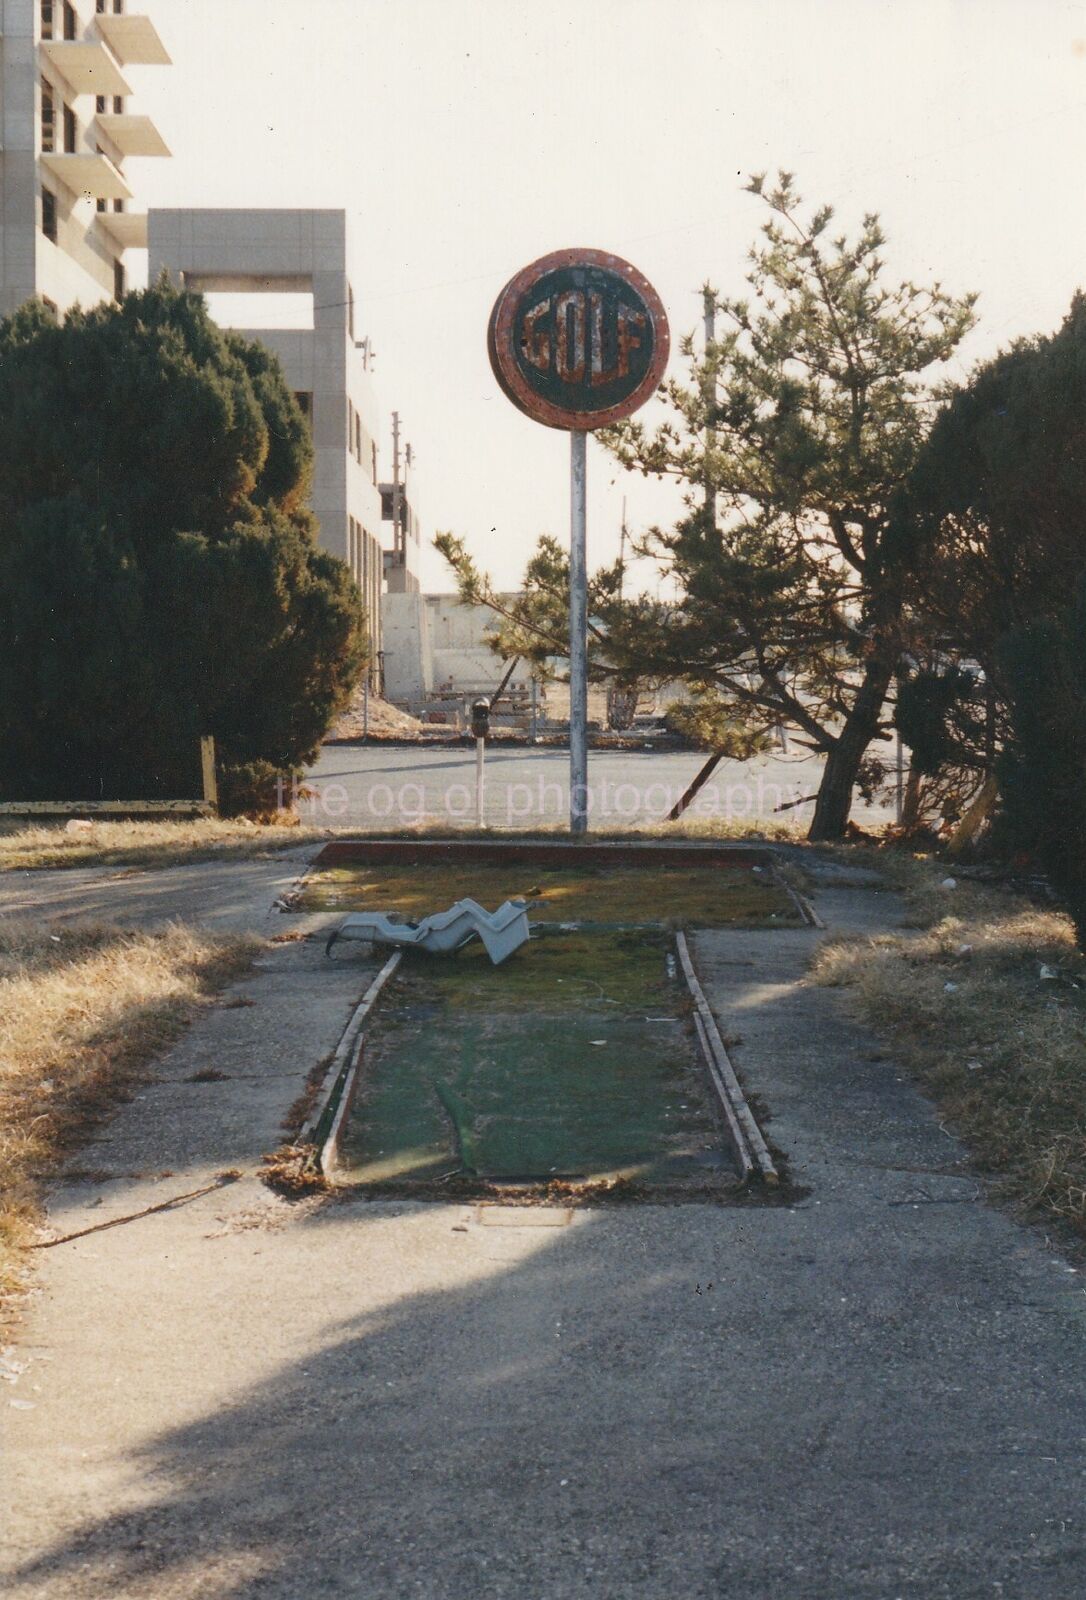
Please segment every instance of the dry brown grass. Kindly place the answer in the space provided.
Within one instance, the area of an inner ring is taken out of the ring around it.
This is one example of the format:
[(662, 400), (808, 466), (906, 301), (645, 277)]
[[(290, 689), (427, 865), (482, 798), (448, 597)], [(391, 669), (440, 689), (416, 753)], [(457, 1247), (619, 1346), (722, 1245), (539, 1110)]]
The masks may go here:
[(943, 865), (919, 862), (900, 870), (916, 932), (862, 940), (829, 941), (817, 957), (814, 974), (821, 983), (847, 985), (863, 1018), (891, 1041), (896, 1054), (916, 1073), (1003, 1191), (1036, 1215), (1056, 1216), (1086, 1235), (1086, 960), (1077, 949), (1068, 918), (1007, 892), (960, 882), (954, 890), (940, 888), (941, 879), (955, 875)]
[(0, 823), (0, 871), (109, 865), (167, 866), (214, 859), (252, 859), (325, 836), (324, 831), (286, 824), (258, 825), (238, 819), (193, 818), (144, 821), (93, 821), (90, 828), (66, 833), (64, 823), (23, 825), (9, 821)]
[[(252, 859), (340, 835), (469, 839), (510, 837), (508, 831), (427, 825), (398, 828), (378, 824), (340, 828), (299, 826), (297, 822), (259, 825), (240, 819), (193, 818), (144, 821), (94, 821), (89, 829), (66, 833), (65, 823), (25, 825), (9, 820), (0, 822), (0, 871), (99, 866), (162, 867), (211, 860)], [(797, 842), (803, 836), (788, 822), (753, 822), (689, 817), (675, 823), (592, 830), (596, 839), (759, 840)], [(565, 836), (565, 823), (526, 828), (524, 832), (540, 836)]]
[(213, 938), (178, 924), (154, 933), (127, 932), (111, 925), (42, 927), (12, 920), (0, 922), (0, 1307), (23, 1280), (23, 1251), (39, 1215), (39, 1184), (56, 1170), (58, 1157), (80, 1139), (139, 1078), (148, 1061), (176, 1038), (199, 1004), (248, 966), (259, 942), (249, 937)]
[(496, 865), (450, 862), (417, 863), (347, 863), (313, 871), (294, 905), (304, 911), (395, 911), (413, 918), (471, 895), (488, 906), (523, 897), (535, 922), (663, 923), (678, 927), (709, 927), (738, 924), (765, 926), (798, 922), (801, 918), (787, 891), (768, 873), (743, 867), (680, 868), (612, 867), (583, 870), (574, 866)]

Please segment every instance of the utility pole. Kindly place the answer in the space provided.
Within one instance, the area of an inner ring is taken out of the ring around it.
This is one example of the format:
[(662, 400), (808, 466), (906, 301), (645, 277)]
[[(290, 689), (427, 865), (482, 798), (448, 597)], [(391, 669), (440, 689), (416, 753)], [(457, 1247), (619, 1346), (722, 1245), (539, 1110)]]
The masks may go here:
[(415, 462), (413, 447), (408, 441), (404, 448), (404, 467), (402, 479), (401, 526), (402, 540), (402, 554), (406, 573), (406, 542), (411, 533), (411, 503), (409, 482)]
[[(715, 291), (707, 282), (703, 288), (703, 319), (706, 369), (702, 379), (702, 394), (707, 414), (704, 439), (703, 481), (706, 507), (711, 510), (714, 527), (716, 522), (716, 496), (709, 459), (709, 454), (713, 441), (713, 429), (708, 414), (710, 408), (715, 399), (715, 380), (708, 370), (711, 348), (715, 340)], [(710, 755), (686, 791), (668, 813), (667, 821), (675, 821), (682, 815), (723, 758), (722, 752), (718, 751)]]
[[(703, 309), (705, 360), (709, 361), (711, 348), (715, 341), (715, 291), (707, 282), (703, 289)], [(712, 483), (709, 462), (709, 454), (713, 441), (713, 428), (707, 416), (705, 432), (705, 457), (704, 478), (706, 506), (713, 509), (715, 523), (715, 490)], [(703, 392), (707, 410), (715, 400), (715, 380), (707, 371), (703, 381)]]
[(398, 411), (393, 411), (392, 416), (393, 448), (393, 524), (394, 554), (399, 560), (403, 559), (402, 539), (402, 500), (400, 470), (400, 421)]
[(625, 495), (622, 502), (622, 516), (620, 536), (620, 553), (618, 595), (620, 602), (623, 597), (625, 566), (625, 557), (627, 537), (626, 506), (627, 504)]

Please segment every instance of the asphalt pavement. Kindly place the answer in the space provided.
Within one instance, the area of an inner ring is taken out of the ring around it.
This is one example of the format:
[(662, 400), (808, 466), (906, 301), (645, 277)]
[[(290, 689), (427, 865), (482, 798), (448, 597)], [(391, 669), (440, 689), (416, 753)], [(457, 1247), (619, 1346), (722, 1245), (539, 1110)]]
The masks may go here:
[[(437, 747), (327, 745), (309, 774), (299, 803), (304, 820), (316, 826), (366, 830), (416, 825), (474, 825), (476, 818), (475, 748), (466, 744)], [(690, 807), (689, 818), (729, 823), (790, 822), (801, 828), (809, 821), (822, 768), (821, 760), (794, 746), (791, 755), (722, 762)], [(589, 826), (604, 829), (662, 821), (704, 764), (705, 753), (644, 751), (592, 751), (589, 757)], [(514, 830), (563, 823), (569, 815), (569, 754), (562, 748), (508, 747), (488, 745), (485, 764), (484, 819), (488, 827)], [(857, 802), (853, 818), (862, 825), (890, 820), (890, 805), (869, 807)]]
[[(692, 941), (707, 993), (794, 1185), (784, 1203), (515, 1209), (444, 1203), (281, 1200), (257, 1176), (309, 1067), (328, 1054), (374, 967), (364, 952), (328, 963), (315, 943), (280, 944), (167, 1054), (148, 1084), (82, 1152), (53, 1198), (48, 1225), (58, 1234), (120, 1222), (40, 1253), (40, 1290), (6, 1359), (0, 1406), (5, 1481), (3, 1590), (15, 1600), (400, 1600), (713, 1600), (732, 1595), (814, 1600), (1063, 1600), (1086, 1591), (1083, 1277), (1056, 1247), (991, 1204), (962, 1150), (881, 1043), (846, 1016), (836, 993), (804, 982), (816, 929), (702, 931)], [(872, 935), (899, 922), (897, 900), (825, 867), (814, 900), (831, 931)], [(231, 1168), (242, 1178), (163, 1212), (137, 1213)], [(253, 885), (254, 926), (268, 913)]]

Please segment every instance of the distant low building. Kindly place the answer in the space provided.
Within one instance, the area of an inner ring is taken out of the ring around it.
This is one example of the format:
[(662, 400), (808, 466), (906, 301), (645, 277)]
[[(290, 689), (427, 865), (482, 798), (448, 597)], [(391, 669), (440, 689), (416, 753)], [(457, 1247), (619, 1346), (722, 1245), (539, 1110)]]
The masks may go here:
[[(386, 594), (384, 602), (384, 660), (385, 694), (392, 702), (416, 713), (462, 702), (496, 690), (505, 670), (502, 660), (487, 644), (487, 633), (495, 626), (496, 617), (488, 607), (462, 604), (454, 594), (422, 594), (417, 590)], [(526, 679), (530, 676), (525, 667), (518, 677)]]
[[(514, 665), (491, 649), (488, 640), (499, 620), (488, 606), (463, 604), (455, 593), (424, 594), (415, 591), (386, 594), (383, 601), (384, 687), (386, 699), (414, 715), (453, 723), (463, 721), (474, 698), (494, 695), (512, 664), (514, 668), (501, 699), (505, 715), (527, 716), (529, 705), (537, 708), (541, 719), (562, 720), (568, 716), (567, 662), (559, 656), (551, 659), (545, 681), (532, 690), (532, 670), (525, 660)], [(689, 691), (679, 682), (642, 684), (629, 709), (629, 719), (659, 717), (668, 705), (689, 698)], [(629, 725), (613, 717), (606, 684), (590, 686), (590, 718), (601, 725)], [(519, 596), (508, 592), (499, 598), (511, 605)]]

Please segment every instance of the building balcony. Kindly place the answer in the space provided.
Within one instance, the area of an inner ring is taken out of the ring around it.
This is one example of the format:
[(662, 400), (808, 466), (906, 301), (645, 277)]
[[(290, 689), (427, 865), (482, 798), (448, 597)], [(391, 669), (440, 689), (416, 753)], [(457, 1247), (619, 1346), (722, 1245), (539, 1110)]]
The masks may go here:
[(49, 40), (41, 43), (42, 52), (51, 64), (77, 94), (90, 94), (112, 96), (130, 96), (132, 90), (120, 71), (113, 55), (102, 41), (85, 41)]
[(119, 113), (115, 114), (100, 113), (96, 119), (96, 124), (124, 157), (168, 157), (172, 154), (149, 116)]
[(101, 212), (97, 214), (95, 220), (100, 229), (110, 237), (115, 246), (122, 250), (133, 249), (146, 249), (148, 244), (148, 217), (146, 213), (126, 212)]
[(104, 155), (87, 152), (73, 154), (48, 152), (41, 155), (42, 165), (58, 180), (75, 194), (88, 194), (95, 199), (132, 199), (132, 193), (120, 171)]
[(127, 65), (172, 65), (171, 60), (151, 20), (143, 15), (102, 13), (95, 17), (99, 31), (119, 61)]

